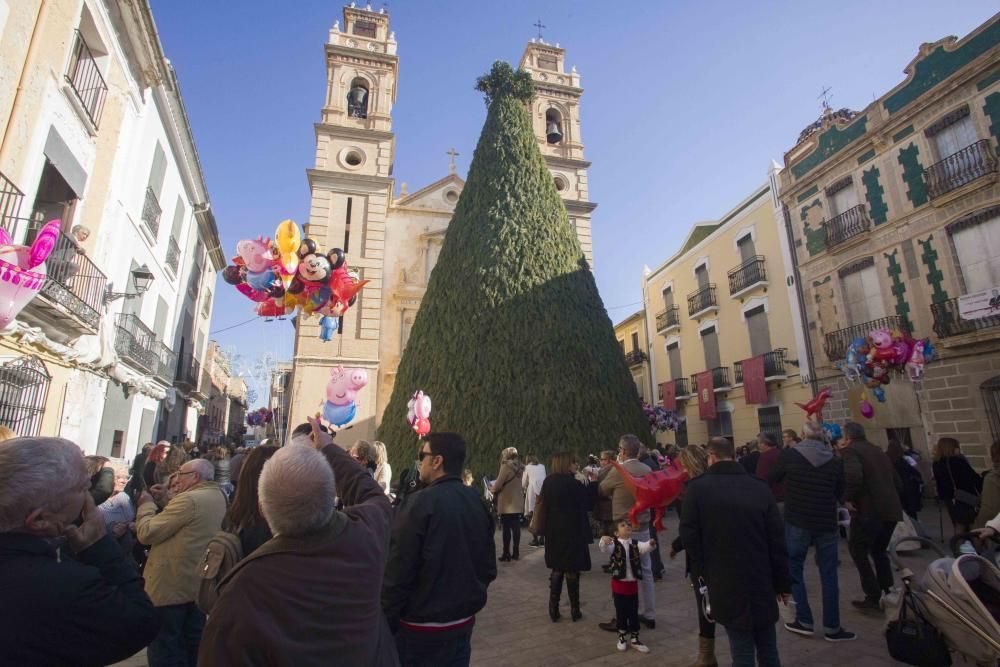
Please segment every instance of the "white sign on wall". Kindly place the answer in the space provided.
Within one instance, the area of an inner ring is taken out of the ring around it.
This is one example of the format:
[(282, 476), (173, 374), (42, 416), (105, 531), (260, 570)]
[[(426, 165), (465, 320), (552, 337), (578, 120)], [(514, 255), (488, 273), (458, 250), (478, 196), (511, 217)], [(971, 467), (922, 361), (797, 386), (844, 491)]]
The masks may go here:
[(962, 319), (971, 320), (994, 316), (1000, 316), (1000, 287), (995, 287), (990, 289), (962, 296), (958, 298), (959, 314)]

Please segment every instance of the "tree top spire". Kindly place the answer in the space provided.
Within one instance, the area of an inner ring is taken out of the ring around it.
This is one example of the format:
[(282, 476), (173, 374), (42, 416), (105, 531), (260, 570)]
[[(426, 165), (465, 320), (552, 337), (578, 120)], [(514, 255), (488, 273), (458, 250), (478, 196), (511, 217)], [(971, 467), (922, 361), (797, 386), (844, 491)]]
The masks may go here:
[(521, 69), (515, 70), (505, 61), (495, 61), (489, 73), (479, 77), (476, 84), (476, 89), (484, 93), (487, 105), (491, 104), (494, 99), (504, 96), (508, 96), (523, 102), (530, 102), (534, 96), (534, 85), (529, 73)]

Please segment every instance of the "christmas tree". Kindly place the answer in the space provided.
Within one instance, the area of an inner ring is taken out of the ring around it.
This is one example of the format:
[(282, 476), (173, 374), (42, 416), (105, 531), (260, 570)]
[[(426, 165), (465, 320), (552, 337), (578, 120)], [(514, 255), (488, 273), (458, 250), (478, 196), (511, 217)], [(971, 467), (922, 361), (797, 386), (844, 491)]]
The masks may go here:
[(501, 448), (516, 446), (522, 456), (532, 452), (547, 466), (550, 454), (566, 449), (581, 454), (615, 448), (619, 437), (629, 432), (648, 440), (648, 428), (637, 392), (596, 285), (536, 141), (526, 106), (535, 94), (530, 74), (497, 61), (489, 74), (478, 79), (476, 88), (486, 95), (488, 112), (465, 185), (412, 329), (377, 436), (387, 444), (393, 469), (400, 471), (413, 463), (418, 438), (406, 421), (408, 399), (419, 388), (433, 399), (432, 430), (461, 433), (468, 445), (466, 465), (478, 475), (497, 473)]

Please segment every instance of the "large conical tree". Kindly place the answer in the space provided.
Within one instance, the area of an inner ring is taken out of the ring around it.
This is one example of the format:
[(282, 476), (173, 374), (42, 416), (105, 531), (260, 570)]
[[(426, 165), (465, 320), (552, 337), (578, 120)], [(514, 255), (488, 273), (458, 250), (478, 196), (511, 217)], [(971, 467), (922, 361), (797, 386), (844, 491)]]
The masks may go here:
[(618, 437), (629, 432), (648, 439), (648, 429), (637, 392), (577, 238), (537, 144), (526, 107), (535, 92), (529, 74), (497, 61), (488, 75), (479, 78), (476, 88), (486, 94), (488, 112), (465, 185), (411, 332), (377, 436), (388, 445), (392, 465), (399, 471), (413, 462), (417, 438), (406, 422), (407, 402), (417, 388), (433, 397), (432, 430), (460, 432), (470, 446), (466, 464), (478, 474), (495, 474), (501, 448), (515, 445), (522, 454), (534, 453), (546, 464), (551, 453), (567, 449), (582, 454), (615, 447)]

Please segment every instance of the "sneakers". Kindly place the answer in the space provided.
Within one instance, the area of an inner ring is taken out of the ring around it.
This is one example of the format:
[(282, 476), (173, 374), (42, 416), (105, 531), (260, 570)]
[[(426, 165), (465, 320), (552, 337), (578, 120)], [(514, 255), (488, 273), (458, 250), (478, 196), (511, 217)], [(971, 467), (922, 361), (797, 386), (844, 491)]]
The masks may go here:
[(649, 653), (649, 648), (639, 640), (638, 633), (631, 633), (630, 645), (631, 647), (641, 653)]
[(626, 639), (625, 633), (619, 633), (618, 641), (616, 646), (618, 651), (623, 651), (627, 650), (628, 646)]
[(851, 603), (854, 608), (865, 613), (875, 615), (879, 615), (883, 613), (883, 611), (879, 600), (867, 597), (862, 600), (853, 600)]
[(824, 636), (825, 640), (831, 642), (838, 642), (855, 640), (857, 637), (855, 633), (847, 631), (842, 628), (834, 633), (826, 633)]
[(803, 625), (797, 621), (791, 622), (787, 622), (783, 625), (787, 631), (804, 636), (812, 637), (814, 633), (814, 630)]

